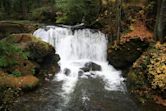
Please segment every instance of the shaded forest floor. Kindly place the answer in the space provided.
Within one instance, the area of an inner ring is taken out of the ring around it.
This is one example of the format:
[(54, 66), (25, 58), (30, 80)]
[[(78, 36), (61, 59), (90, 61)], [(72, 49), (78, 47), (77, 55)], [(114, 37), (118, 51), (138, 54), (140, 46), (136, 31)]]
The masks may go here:
[(131, 31), (127, 33), (122, 35), (121, 38), (121, 42), (125, 42), (130, 40), (131, 39), (137, 39), (138, 38), (143, 41), (152, 41), (153, 32), (150, 32), (145, 25), (146, 24), (141, 21), (137, 21), (131, 25), (130, 28)]

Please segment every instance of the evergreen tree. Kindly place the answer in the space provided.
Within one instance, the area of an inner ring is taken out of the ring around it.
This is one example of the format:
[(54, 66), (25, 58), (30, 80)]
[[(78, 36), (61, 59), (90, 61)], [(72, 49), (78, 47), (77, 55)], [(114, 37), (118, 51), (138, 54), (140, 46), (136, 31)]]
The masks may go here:
[(86, 24), (90, 24), (94, 21), (95, 21), (96, 18), (99, 12), (100, 8), (100, 0), (57, 0), (56, 3), (57, 8), (61, 11), (62, 11), (63, 15), (63, 17), (61, 18), (63, 18), (62, 22), (65, 22), (70, 24), (74, 24), (84, 22)]

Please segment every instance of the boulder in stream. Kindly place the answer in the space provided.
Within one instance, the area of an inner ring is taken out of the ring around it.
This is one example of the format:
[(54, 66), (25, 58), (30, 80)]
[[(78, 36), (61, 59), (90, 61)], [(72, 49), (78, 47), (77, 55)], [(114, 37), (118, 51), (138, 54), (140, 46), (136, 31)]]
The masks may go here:
[(67, 68), (64, 69), (64, 73), (67, 77), (71, 72), (71, 70)]
[(93, 62), (87, 62), (89, 63), (85, 63), (84, 67), (80, 68), (81, 70), (85, 72), (94, 71), (101, 71), (101, 66)]

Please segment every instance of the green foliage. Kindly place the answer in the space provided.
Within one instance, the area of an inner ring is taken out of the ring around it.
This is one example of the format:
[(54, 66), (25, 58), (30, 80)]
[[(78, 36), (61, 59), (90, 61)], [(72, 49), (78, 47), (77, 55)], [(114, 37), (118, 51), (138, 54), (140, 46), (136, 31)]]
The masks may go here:
[(56, 23), (60, 24), (63, 23), (65, 24), (71, 21), (68, 21), (68, 19), (67, 15), (62, 15), (64, 16), (57, 17)]
[(32, 19), (36, 20), (40, 22), (46, 22), (44, 21), (51, 22), (55, 22), (56, 20), (56, 12), (54, 8), (46, 7), (43, 7), (35, 9), (32, 11)]
[(35, 75), (35, 69), (33, 69), (35, 68), (31, 69), (33, 75)]
[(20, 77), (22, 75), (20, 71), (14, 71), (10, 74), (17, 77)]
[(12, 19), (10, 18), (15, 19), (30, 19), (31, 17), (32, 10), (36, 9), (37, 8), (48, 6), (50, 7), (51, 6), (52, 8), (55, 4), (55, 0), (0, 0), (0, 12), (3, 14), (0, 14), (1, 18), (0, 16), (0, 19)]
[(12, 65), (16, 65), (17, 64), (17, 60), (20, 59), (27, 59), (27, 54), (25, 53), (19, 48), (14, 44), (9, 43), (5, 41), (0, 41), (0, 53), (1, 51), (0, 56), (0, 67), (7, 67)]
[(91, 24), (97, 17), (99, 13), (100, 7), (100, 1), (98, 0), (90, 0), (92, 1), (88, 0), (57, 0), (56, 5), (60, 12), (61, 10), (63, 14), (64, 15), (62, 15), (57, 18), (57, 22), (61, 22), (67, 24), (74, 24), (84, 22), (86, 24)]
[[(84, 22), (85, 24), (92, 25), (97, 22), (96, 21), (97, 17), (98, 19), (99, 11), (101, 11), (101, 0), (0, 0), (0, 17), (1, 21), (3, 19), (31, 19), (36, 20), (40, 22), (48, 22), (52, 22), (54, 23), (56, 19), (54, 18), (56, 17), (55, 14), (59, 15), (58, 16), (57, 19), (57, 23), (71, 24), (75, 24), (79, 23)], [(55, 8), (60, 10), (58, 11), (53, 9), (56, 9)], [(48, 9), (49, 6), (49, 11)], [(51, 8), (51, 12), (50, 10)]]

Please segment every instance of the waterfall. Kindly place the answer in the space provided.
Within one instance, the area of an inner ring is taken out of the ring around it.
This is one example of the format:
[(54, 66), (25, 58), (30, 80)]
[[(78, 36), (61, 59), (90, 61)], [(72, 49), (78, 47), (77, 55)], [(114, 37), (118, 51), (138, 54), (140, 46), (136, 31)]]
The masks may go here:
[[(44, 41), (47, 42), (55, 47), (56, 51), (56, 53), (60, 55), (61, 60), (60, 58), (59, 64), (61, 68), (61, 70), (57, 75), (56, 73), (55, 80), (58, 81), (63, 81), (62, 89), (63, 91), (63, 95), (68, 95), (73, 91), (76, 84), (79, 79), (84, 78), (88, 79), (89, 78), (95, 78), (99, 77), (103, 79), (104, 82), (105, 80), (105, 89), (108, 90), (117, 90), (121, 91), (124, 90), (123, 82), (124, 78), (122, 77), (121, 76), (121, 72), (116, 70), (110, 65), (108, 63), (106, 59), (107, 57), (107, 38), (104, 34), (99, 31), (95, 31), (90, 29), (85, 29), (73, 30), (69, 28), (65, 28), (53, 26), (48, 26), (45, 28), (41, 28), (35, 31), (34, 35)], [(83, 70), (87, 63), (90, 63), (88, 71)], [(97, 68), (99, 69), (93, 69), (93, 67)]]

